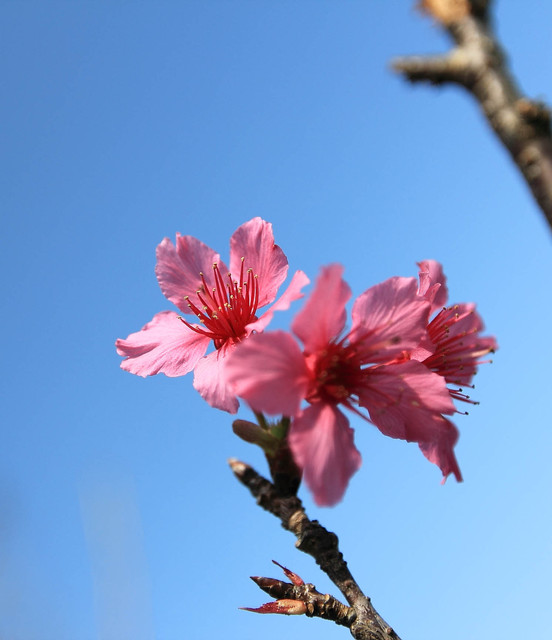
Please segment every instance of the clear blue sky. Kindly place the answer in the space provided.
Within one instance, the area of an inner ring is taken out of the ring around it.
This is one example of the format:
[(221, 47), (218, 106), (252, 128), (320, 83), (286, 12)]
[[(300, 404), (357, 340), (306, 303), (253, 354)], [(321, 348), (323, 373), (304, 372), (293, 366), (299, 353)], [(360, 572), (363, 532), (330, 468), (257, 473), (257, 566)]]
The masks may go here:
[[(500, 347), (493, 364), (480, 370), (475, 394), (482, 404), (456, 420), (462, 435), (456, 451), (466, 482), (440, 485), (440, 472), (423, 458), (416, 446), (383, 438), (376, 429), (352, 420), (364, 461), (342, 503), (332, 509), (318, 509), (302, 489), (309, 514), (337, 532), (354, 575), (404, 640), (514, 640), (528, 620), (533, 637), (546, 637), (552, 568), (550, 382), (551, 236), (514, 167), (482, 121), (475, 105), (458, 90), (411, 87), (389, 73), (388, 62), (396, 54), (446, 50), (446, 39), (406, 1), (198, 1), (179, 2), (0, 2), (0, 177), (2, 300), (2, 380), (0, 472), (0, 637), (10, 640), (139, 640), (278, 639), (286, 637), (346, 638), (348, 632), (318, 619), (255, 616), (237, 609), (267, 601), (248, 575), (279, 576), (273, 557), (325, 591), (338, 595), (310, 558), (294, 550), (294, 538), (261, 510), (231, 476), (225, 459), (235, 455), (266, 471), (260, 453), (231, 434), (229, 415), (210, 409), (193, 389), (191, 377), (142, 379), (121, 371), (113, 341), (138, 329), (158, 311), (171, 308), (157, 286), (153, 270), (155, 245), (178, 232), (195, 235), (227, 257), (229, 234), (256, 214), (270, 221), (291, 265), (315, 276), (321, 263), (342, 262), (355, 295), (391, 275), (416, 275), (416, 261), (430, 257), (443, 261), (453, 301), (475, 301)], [(549, 29), (552, 7), (543, 2), (502, 3), (496, 6), (497, 27), (527, 94), (552, 101)]]

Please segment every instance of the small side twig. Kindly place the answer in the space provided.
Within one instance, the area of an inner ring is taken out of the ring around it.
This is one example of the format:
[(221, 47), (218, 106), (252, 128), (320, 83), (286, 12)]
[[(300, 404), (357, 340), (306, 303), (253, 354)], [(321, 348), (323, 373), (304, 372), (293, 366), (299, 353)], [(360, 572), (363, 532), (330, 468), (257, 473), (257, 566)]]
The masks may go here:
[(306, 583), (296, 574), (290, 571), (275, 561), (272, 561), (282, 568), (285, 573), (292, 580), (292, 584), (272, 578), (254, 576), (250, 578), (264, 591), (274, 598), (275, 602), (267, 603), (257, 608), (244, 607), (245, 610), (260, 613), (279, 613), (287, 615), (294, 615), (303, 614), (309, 617), (317, 617), (335, 622), (335, 623), (349, 628), (356, 617), (354, 610), (328, 594), (323, 594), (316, 590), (313, 584)]
[(337, 536), (323, 527), (318, 521), (309, 519), (299, 498), (295, 496), (282, 496), (277, 490), (273, 483), (260, 475), (251, 466), (232, 458), (229, 463), (232, 470), (239, 481), (247, 487), (261, 507), (279, 518), (283, 527), (297, 537), (296, 548), (312, 556), (320, 567), (339, 589), (354, 612), (354, 615), (349, 614), (347, 622), (352, 636), (358, 640), (401, 640), (394, 631), (377, 612), (372, 605), (370, 598), (365, 595), (353, 577), (339, 549)]
[(544, 103), (532, 100), (523, 95), (510, 72), (504, 51), (493, 29), (490, 18), (491, 0), (422, 0), (421, 7), (435, 19), (454, 41), (455, 46), (449, 54), (442, 56), (412, 56), (395, 58), (390, 65), (411, 82), (427, 82), (434, 85), (455, 84), (469, 91), (480, 106), (485, 117), (521, 172), (533, 195), (552, 229), (552, 140), (550, 124), (550, 111)]

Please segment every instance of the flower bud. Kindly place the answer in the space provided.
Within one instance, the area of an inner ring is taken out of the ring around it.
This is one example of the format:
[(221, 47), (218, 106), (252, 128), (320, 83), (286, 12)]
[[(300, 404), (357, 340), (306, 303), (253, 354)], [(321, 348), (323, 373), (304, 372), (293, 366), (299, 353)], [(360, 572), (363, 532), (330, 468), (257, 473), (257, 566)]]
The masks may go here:
[(244, 610), (264, 614), (268, 614), (301, 615), (307, 613), (307, 607), (305, 603), (299, 600), (283, 599), (281, 600), (277, 600), (273, 602), (266, 603), (257, 608), (242, 607), (241, 609)]
[(278, 439), (270, 433), (257, 424), (246, 420), (238, 419), (233, 422), (232, 427), (235, 434), (243, 440), (250, 443), (260, 446), (264, 452), (270, 455), (274, 455), (278, 449), (280, 443)]
[(295, 586), (301, 586), (305, 584), (302, 578), (282, 565), (276, 561), (272, 560), (273, 563), (281, 568), (286, 576), (288, 577)]
[(290, 587), (289, 583), (284, 582), (280, 580), (271, 578), (255, 576), (251, 576), (251, 580), (253, 580), (258, 587), (274, 598), (278, 598), (286, 593), (286, 589)]

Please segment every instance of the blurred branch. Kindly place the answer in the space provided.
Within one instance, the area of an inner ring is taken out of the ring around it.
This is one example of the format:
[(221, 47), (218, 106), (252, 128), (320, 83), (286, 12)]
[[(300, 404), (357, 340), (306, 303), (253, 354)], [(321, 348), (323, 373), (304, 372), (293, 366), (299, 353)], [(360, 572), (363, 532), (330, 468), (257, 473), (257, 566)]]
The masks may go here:
[(233, 458), (229, 463), (233, 472), (240, 482), (246, 486), (262, 508), (279, 518), (284, 528), (297, 537), (296, 548), (312, 556), (320, 567), (339, 589), (353, 611), (341, 616), (339, 623), (349, 628), (352, 636), (358, 640), (400, 640), (396, 633), (381, 617), (373, 607), (369, 597), (365, 596), (353, 577), (339, 549), (337, 536), (320, 525), (318, 521), (308, 519), (301, 501), (294, 495), (283, 495), (278, 491), (273, 483), (261, 476), (250, 466)]
[(449, 83), (456, 84), (468, 90), (478, 102), (488, 122), (510, 154), (523, 176), (552, 229), (552, 144), (549, 109), (544, 103), (530, 100), (521, 93), (509, 70), (504, 51), (494, 32), (489, 15), (491, 0), (422, 0), (421, 8), (432, 16), (451, 37), (456, 46), (445, 56), (415, 56), (395, 58), (391, 67), (412, 82), (428, 82), (434, 85)]

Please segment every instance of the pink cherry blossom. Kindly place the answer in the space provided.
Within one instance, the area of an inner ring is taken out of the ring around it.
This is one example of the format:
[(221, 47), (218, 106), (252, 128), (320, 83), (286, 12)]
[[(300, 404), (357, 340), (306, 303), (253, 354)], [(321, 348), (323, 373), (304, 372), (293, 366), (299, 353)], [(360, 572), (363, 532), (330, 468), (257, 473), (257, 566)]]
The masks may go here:
[(361, 457), (354, 444), (354, 434), (342, 409), (348, 409), (376, 425), (385, 435), (419, 443), (426, 457), (439, 466), (445, 476), (453, 472), (460, 480), (460, 473), (453, 452), (456, 435), (454, 428), (441, 414), (454, 414), (454, 407), (443, 378), (415, 360), (387, 364), (418, 345), (426, 329), (431, 304), (418, 294), (415, 278), (392, 278), (365, 291), (353, 304), (351, 331), (345, 335), (346, 305), (352, 293), (342, 277), (343, 267), (331, 264), (322, 270), (312, 294), (294, 320), (292, 330), (302, 343), (302, 348), (291, 334), (279, 330), (254, 336), (237, 348), (226, 361), (225, 376), (238, 396), (243, 397), (255, 411), (287, 415), (293, 418), (288, 436), (291, 450), (317, 503), (321, 505), (333, 505), (342, 498), (350, 478), (360, 466)]
[(455, 386), (449, 391), (454, 399), (475, 404), (463, 391), (463, 387), (473, 388), (471, 383), (479, 365), (490, 361), (481, 359), (498, 348), (494, 337), (480, 337), (485, 326), (473, 303), (463, 303), (446, 306), (448, 299), (446, 281), (441, 264), (433, 260), (426, 260), (418, 263), (420, 284), (418, 294), (431, 303), (431, 314), (436, 313), (427, 326), (427, 338), (409, 356), (419, 361), (433, 371), (444, 377), (447, 383)]
[[(172, 311), (162, 311), (139, 331), (116, 341), (117, 353), (124, 357), (120, 367), (130, 372), (144, 377), (161, 373), (171, 377), (185, 375), (194, 369), (194, 386), (208, 403), (214, 407), (235, 413), (239, 404), (235, 395), (224, 381), (222, 370), (225, 359), (235, 346), (255, 331), (262, 331), (269, 323), (275, 311), (288, 309), (292, 301), (302, 297), (301, 289), (310, 281), (303, 272), (297, 270), (283, 295), (259, 317), (258, 310), (274, 301), (278, 289), (287, 277), (288, 262), (281, 248), (275, 244), (271, 224), (257, 217), (239, 226), (230, 239), (230, 269), (220, 260), (220, 256), (196, 238), (177, 234), (175, 246), (167, 237), (157, 247), (156, 275), (163, 294), (183, 313), (197, 316), (199, 324), (188, 321)], [(211, 343), (215, 349), (205, 355)]]

